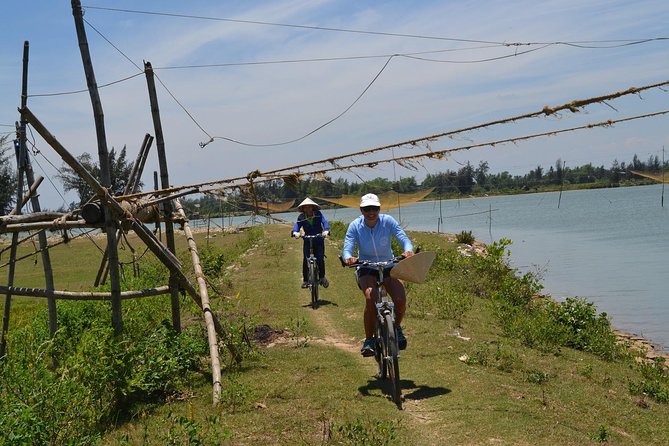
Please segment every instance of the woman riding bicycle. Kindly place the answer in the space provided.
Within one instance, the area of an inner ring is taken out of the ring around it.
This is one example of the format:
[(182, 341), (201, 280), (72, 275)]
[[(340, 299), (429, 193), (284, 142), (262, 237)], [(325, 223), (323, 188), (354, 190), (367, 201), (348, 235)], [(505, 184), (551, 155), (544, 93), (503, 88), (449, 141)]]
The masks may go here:
[[(300, 213), (290, 235), (299, 238), (301, 235), (300, 229), (307, 235), (316, 235), (320, 234), (326, 237), (329, 233), (329, 225), (324, 215), (321, 213), (319, 205), (308, 197), (297, 206)], [(311, 240), (319, 271), (319, 284), (325, 288), (329, 287), (329, 283), (325, 276), (325, 247), (324, 238), (316, 238)], [(308, 271), (307, 260), (310, 254), (310, 248), (309, 243), (305, 238), (303, 248), (303, 277), (302, 288), (308, 288)]]
[[(349, 224), (345, 238), (342, 259), (347, 265), (353, 265), (358, 259), (379, 262), (394, 258), (391, 245), (391, 240), (394, 236), (402, 247), (404, 256), (409, 257), (413, 255), (413, 246), (409, 238), (399, 224), (392, 216), (379, 213), (381, 205), (378, 197), (374, 194), (366, 194), (361, 198), (360, 205), (361, 215)], [(357, 272), (357, 282), (366, 300), (364, 315), (364, 328), (366, 338), (361, 349), (361, 355), (366, 356), (374, 356), (374, 342), (373, 337), (376, 320), (376, 295), (373, 294), (378, 274), (376, 270), (360, 267)], [(400, 325), (406, 309), (406, 293), (403, 283), (389, 275), (391, 264), (384, 272), (384, 284), (395, 305), (398, 343), (401, 350), (406, 348), (407, 342)], [(353, 256), (356, 245), (358, 249), (358, 257)]]

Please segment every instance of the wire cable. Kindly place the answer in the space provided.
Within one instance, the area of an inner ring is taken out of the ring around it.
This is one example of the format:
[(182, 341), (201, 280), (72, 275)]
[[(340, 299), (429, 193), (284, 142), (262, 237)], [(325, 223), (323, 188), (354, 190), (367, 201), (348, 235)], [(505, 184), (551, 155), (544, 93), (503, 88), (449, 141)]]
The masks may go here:
[(347, 108), (337, 115), (304, 135), (300, 137), (287, 141), (277, 143), (265, 144), (252, 144), (243, 142), (226, 137), (216, 136), (212, 137), (208, 142), (204, 142), (199, 144), (201, 148), (203, 148), (214, 140), (219, 139), (225, 140), (246, 146), (253, 147), (265, 147), (287, 145), (304, 139), (332, 123), (340, 118), (350, 110), (356, 104), (360, 101), (360, 100), (376, 81), (390, 63), (394, 56), (390, 56), (381, 69), (368, 84), (358, 96)]
[(385, 59), (392, 56), (416, 56), (426, 54), (467, 51), (505, 47), (507, 45), (498, 44), (463, 48), (449, 48), (445, 49), (421, 51), (398, 53), (388, 54), (366, 55), (351, 56), (329, 57), (294, 59), (242, 62), (218, 63), (194, 65), (154, 67), (155, 70), (191, 69), (246, 66), (305, 63), (343, 61), (360, 60), (380, 58)]
[(141, 72), (138, 74), (143, 74), (144, 70), (122, 51), (108, 39), (96, 28), (88, 21), (84, 17), (83, 21), (101, 37), (127, 60), (137, 68)]
[[(86, 93), (90, 91), (87, 89), (78, 90), (63, 92), (50, 93), (30, 94), (26, 96), (30, 98), (39, 97), (47, 97), (67, 95)], [(145, 74), (142, 72), (140, 72), (115, 81), (100, 85), (97, 87), (100, 89), (113, 85), (127, 81), (136, 77)]]
[(657, 40), (669, 40), (669, 37), (661, 37), (641, 39), (617, 39), (584, 41), (564, 42), (560, 41), (554, 42), (503, 42), (474, 39), (455, 38), (449, 37), (374, 31), (319, 26), (291, 24), (253, 20), (234, 19), (218, 17), (148, 11), (102, 7), (83, 5), (83, 8), (94, 10), (169, 17), (245, 24), (292, 28), (310, 30), (349, 33), (396, 37), (469, 43), (492, 44), (511, 46), (520, 46), (537, 44), (541, 45), (550, 44), (566, 45), (583, 48), (601, 48), (590, 44), (614, 44), (607, 47), (623, 46)]
[[(115, 8), (111, 8), (82, 5), (84, 9), (98, 10), (136, 14), (192, 19), (256, 25), (270, 26), (291, 28), (324, 31), (374, 35), (396, 37), (436, 40), (473, 43), (499, 44), (504, 42), (497, 42), (481, 40), (455, 38), (410, 34), (357, 30), (352, 29), (304, 25), (290, 24), (271, 22), (252, 20), (234, 19), (218, 17), (158, 12)], [(509, 46), (515, 44), (505, 44)]]

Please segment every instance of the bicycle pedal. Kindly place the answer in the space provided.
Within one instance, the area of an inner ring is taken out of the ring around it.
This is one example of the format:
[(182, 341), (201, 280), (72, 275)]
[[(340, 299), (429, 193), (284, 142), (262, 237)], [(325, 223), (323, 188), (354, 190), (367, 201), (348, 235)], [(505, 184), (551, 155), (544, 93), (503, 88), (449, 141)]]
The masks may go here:
[(362, 350), (361, 353), (363, 357), (371, 357), (375, 356), (375, 352), (372, 350)]

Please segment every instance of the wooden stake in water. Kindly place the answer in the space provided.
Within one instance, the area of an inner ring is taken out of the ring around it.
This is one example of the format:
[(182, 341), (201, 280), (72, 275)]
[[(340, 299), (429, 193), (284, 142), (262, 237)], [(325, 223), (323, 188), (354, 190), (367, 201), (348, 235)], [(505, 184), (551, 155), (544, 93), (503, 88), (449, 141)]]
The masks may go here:
[(560, 172), (560, 187), (558, 205), (558, 209), (559, 209), (561, 201), (562, 191), (563, 191), (564, 175), (565, 162), (563, 160), (562, 164), (562, 168)]
[(664, 199), (664, 193), (665, 183), (664, 174), (665, 166), (664, 145), (662, 151), (663, 156), (662, 165), (662, 184), (661, 203), (661, 207), (663, 207)]

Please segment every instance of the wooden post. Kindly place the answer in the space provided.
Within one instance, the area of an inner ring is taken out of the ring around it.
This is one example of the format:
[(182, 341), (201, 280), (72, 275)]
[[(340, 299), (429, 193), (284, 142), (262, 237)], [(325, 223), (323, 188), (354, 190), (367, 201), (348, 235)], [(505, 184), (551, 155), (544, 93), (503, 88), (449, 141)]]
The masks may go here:
[[(170, 188), (164, 138), (155, 86), (154, 74), (150, 62), (145, 62), (145, 70), (155, 134), (160, 174), (161, 188), (165, 189)], [(169, 201), (162, 204), (163, 213), (165, 224), (165, 231), (167, 246), (172, 253), (176, 253), (173, 226), (171, 215), (173, 210), (172, 202)], [(180, 317), (180, 305), (176, 277), (170, 277), (170, 285), (174, 285), (175, 287), (171, 294), (172, 314), (172, 320), (174, 329), (180, 332), (181, 328)]]
[[(17, 174), (16, 215), (20, 215), (23, 202), (23, 185), (26, 150), (25, 144), (20, 144), (17, 156)], [(6, 351), (6, 345), (11, 312), (11, 298), (12, 294), (8, 291), (5, 296), (5, 301), (3, 319), (2, 331), (0, 339), (0, 358), (4, 358)], [(19, 236), (19, 233), (13, 233), (12, 237), (8, 275), (8, 286), (13, 286), (15, 274), (15, 267)], [(26, 100), (25, 93), (27, 78), (27, 65), (28, 49), (27, 42), (24, 42), (23, 69), (22, 103)]]
[[(41, 256), (45, 278), (45, 289), (52, 290), (55, 288), (52, 265), (51, 264), (46, 233), (43, 229), (38, 235), (38, 239), (41, 252)], [(20, 144), (26, 156), (25, 163), (25, 170), (27, 182), (38, 187), (43, 178), (41, 176), (36, 180), (34, 173), (26, 147), (26, 122), (21, 120), (19, 135)], [(25, 41), (24, 46), (23, 77), (22, 86), (21, 107), (25, 107), (27, 102), (28, 66), (29, 42)], [(56, 303), (54, 298), (48, 298), (49, 328), (50, 335), (53, 336), (57, 329), (57, 324)], [(38, 196), (32, 193), (30, 194), (31, 204), (34, 212), (41, 212), (41, 207)]]
[(194, 238), (189, 226), (186, 215), (178, 199), (175, 202), (176, 209), (184, 220), (184, 231), (187, 239), (198, 284), (199, 292), (206, 324), (212, 368), (213, 394), (213, 404), (216, 405), (220, 402), (221, 386), (221, 375), (218, 346), (215, 321), (210, 305), (205, 277), (202, 270), (199, 256)]
[(150, 134), (146, 133), (136, 159), (134, 163), (127, 183), (124, 191), (124, 195), (138, 192), (139, 185), (148, 154), (149, 151), (154, 138)]
[[(154, 189), (156, 192), (159, 188), (158, 181), (158, 172), (154, 170), (153, 175)], [(156, 221), (155, 226), (156, 231), (160, 233), (161, 230), (160, 221)]]
[[(83, 14), (80, 0), (72, 0), (71, 4), (88, 88), (93, 108), (97, 139), (99, 162), (102, 185), (108, 189), (111, 185), (111, 175), (109, 165), (109, 156), (107, 148), (103, 110), (97, 86), (83, 21)], [(115, 219), (110, 209), (105, 206), (105, 229), (107, 236), (107, 245), (111, 286), (112, 324), (116, 334), (120, 334), (123, 328), (120, 293), (120, 280)]]

